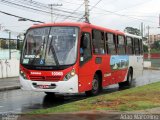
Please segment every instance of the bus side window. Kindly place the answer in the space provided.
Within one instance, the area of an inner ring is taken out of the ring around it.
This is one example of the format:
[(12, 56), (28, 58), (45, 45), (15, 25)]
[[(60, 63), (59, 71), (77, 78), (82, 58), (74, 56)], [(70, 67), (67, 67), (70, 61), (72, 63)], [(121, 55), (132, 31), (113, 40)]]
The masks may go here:
[(127, 36), (126, 39), (126, 53), (131, 55), (134, 54), (133, 42), (133, 38)]
[(139, 40), (140, 53), (142, 56), (143, 52), (143, 46), (142, 39)]
[(91, 43), (90, 34), (88, 33), (82, 33), (81, 41), (80, 46), (80, 59), (81, 63), (88, 61), (91, 57), (92, 56), (91, 53)]
[(104, 36), (104, 32), (96, 30), (92, 30), (92, 34), (93, 48), (93, 53), (96, 54), (105, 54), (105, 43)]
[(139, 55), (140, 53), (140, 52), (139, 39), (135, 38), (134, 41), (134, 43), (135, 55)]
[(115, 43), (116, 39), (115, 41), (115, 35), (112, 33), (106, 33), (106, 43), (107, 53), (110, 54), (115, 55), (116, 53), (116, 41)]
[(125, 53), (125, 41), (124, 36), (120, 35), (118, 35), (117, 42), (117, 53), (120, 55), (124, 55)]

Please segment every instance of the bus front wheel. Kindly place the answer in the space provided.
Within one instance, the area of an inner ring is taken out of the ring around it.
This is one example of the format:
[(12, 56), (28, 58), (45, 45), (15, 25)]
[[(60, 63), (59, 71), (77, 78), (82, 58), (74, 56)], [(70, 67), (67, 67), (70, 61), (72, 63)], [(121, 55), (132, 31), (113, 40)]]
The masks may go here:
[(95, 74), (93, 79), (92, 82), (92, 89), (89, 91), (87, 91), (85, 92), (87, 96), (93, 96), (98, 94), (100, 90), (100, 80), (98, 79), (100, 79), (98, 75), (96, 74)]

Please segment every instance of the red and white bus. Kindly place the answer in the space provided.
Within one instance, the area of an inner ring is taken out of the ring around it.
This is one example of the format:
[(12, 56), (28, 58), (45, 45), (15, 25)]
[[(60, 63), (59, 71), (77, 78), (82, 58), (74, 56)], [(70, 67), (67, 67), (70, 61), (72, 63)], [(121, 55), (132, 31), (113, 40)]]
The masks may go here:
[(119, 83), (119, 87), (130, 86), (132, 79), (134, 79), (138, 76), (143, 73), (143, 56), (142, 41), (141, 37), (124, 33), (119, 31), (109, 29), (101, 27), (86, 23), (54, 23), (52, 24), (42, 24), (33, 26), (30, 28), (28, 30), (25, 37), (23, 49), (21, 56), (20, 63), (20, 82), (22, 86), (22, 89), (27, 90), (39, 91), (44, 92), (48, 94), (55, 93), (79, 93), (84, 92), (88, 95), (94, 95), (98, 94), (103, 87), (110, 85)]

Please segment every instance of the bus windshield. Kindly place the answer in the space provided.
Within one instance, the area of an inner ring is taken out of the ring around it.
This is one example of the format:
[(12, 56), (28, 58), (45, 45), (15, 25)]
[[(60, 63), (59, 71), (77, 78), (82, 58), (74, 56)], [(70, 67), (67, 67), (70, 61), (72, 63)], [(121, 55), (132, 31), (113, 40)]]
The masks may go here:
[(28, 65), (45, 66), (50, 66), (69, 65), (73, 64), (76, 62), (77, 54), (78, 33), (78, 28), (76, 27), (44, 27), (42, 28), (36, 28), (28, 30), (25, 40), (24, 47), (21, 60), (22, 64)]

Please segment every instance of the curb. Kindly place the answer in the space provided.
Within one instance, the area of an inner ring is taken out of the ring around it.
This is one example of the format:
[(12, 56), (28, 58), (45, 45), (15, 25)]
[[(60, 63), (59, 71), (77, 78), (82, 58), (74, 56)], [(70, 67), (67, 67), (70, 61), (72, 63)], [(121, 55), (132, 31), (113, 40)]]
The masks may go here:
[(21, 88), (19, 84), (18, 86), (7, 86), (3, 88), (0, 88), (0, 92), (4, 91), (13, 90), (20, 89)]
[(144, 67), (145, 70), (160, 70), (160, 68), (152, 67)]

